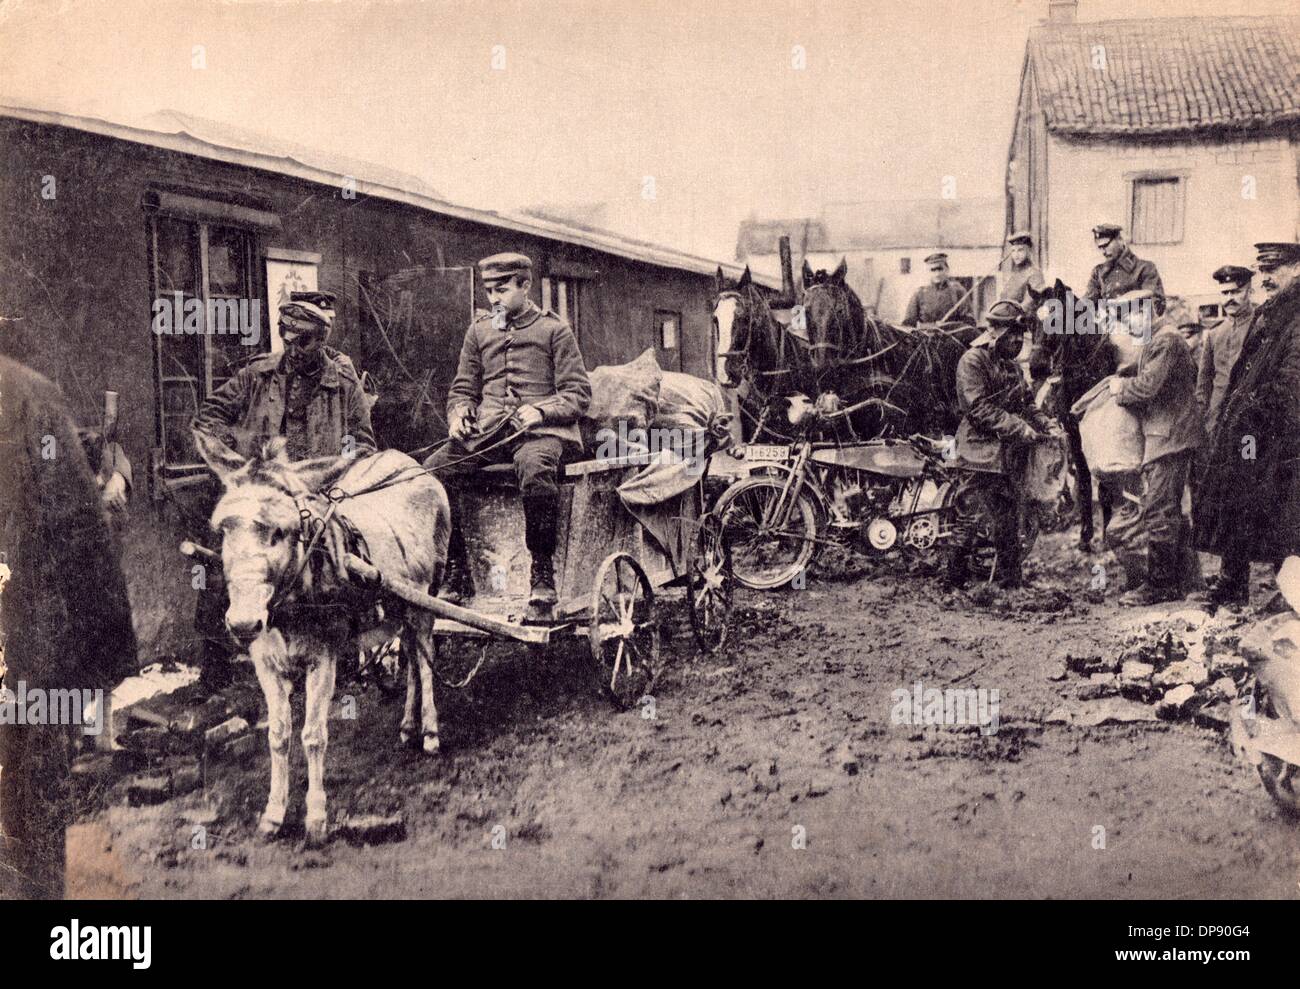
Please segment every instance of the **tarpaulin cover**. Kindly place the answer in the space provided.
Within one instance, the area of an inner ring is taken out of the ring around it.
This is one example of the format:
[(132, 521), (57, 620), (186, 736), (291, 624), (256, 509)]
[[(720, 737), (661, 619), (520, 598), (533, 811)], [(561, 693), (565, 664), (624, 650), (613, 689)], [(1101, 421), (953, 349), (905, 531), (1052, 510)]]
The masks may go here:
[(1130, 473), (1141, 470), (1144, 448), (1144, 438), (1139, 420), (1133, 413), (1119, 405), (1109, 390), (1110, 377), (1108, 376), (1079, 398), (1070, 411), (1081, 419), (1079, 427), (1084, 456), (1092, 473), (1102, 476)]
[(617, 429), (621, 422), (629, 429), (644, 429), (652, 423), (659, 409), (661, 385), (664, 374), (657, 365), (653, 348), (649, 348), (634, 360), (623, 365), (601, 366), (589, 372), (593, 398), (580, 423), (585, 443), (592, 449), (598, 444), (597, 434), (603, 429)]

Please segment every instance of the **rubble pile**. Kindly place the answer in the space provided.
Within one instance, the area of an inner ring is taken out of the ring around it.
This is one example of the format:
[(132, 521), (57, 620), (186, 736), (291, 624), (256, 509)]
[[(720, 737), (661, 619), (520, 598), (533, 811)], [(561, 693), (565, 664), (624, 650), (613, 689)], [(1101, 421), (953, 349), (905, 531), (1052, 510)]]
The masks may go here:
[(1213, 617), (1201, 610), (1185, 610), (1153, 619), (1140, 615), (1116, 648), (1106, 649), (1102, 644), (1084, 639), (1069, 643), (1059, 651), (1055, 668), (1048, 678), (1073, 688), (1074, 701), (1053, 710), (1046, 719), (1048, 723), (1093, 725), (1145, 721), (1192, 721), (1205, 727), (1227, 730), (1231, 703), (1249, 686), (1250, 664), (1237, 650), (1246, 617), (1230, 614)]

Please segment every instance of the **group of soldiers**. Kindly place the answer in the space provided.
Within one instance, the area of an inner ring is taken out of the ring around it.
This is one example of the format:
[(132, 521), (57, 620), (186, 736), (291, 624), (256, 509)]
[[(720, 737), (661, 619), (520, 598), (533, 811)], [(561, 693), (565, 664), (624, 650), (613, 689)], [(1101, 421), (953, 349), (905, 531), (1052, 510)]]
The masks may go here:
[[(1188, 318), (1166, 313), (1164, 288), (1156, 265), (1135, 255), (1114, 223), (1095, 226), (1092, 237), (1104, 259), (1093, 269), (1083, 300), (1095, 306), (1108, 333), (1095, 339), (1111, 364), (1101, 372), (1114, 401), (1137, 417), (1144, 445), (1140, 471), (1101, 479), (1107, 543), (1123, 566), (1127, 584), (1120, 603), (1142, 605), (1193, 597), (1215, 606), (1248, 604), (1251, 562), (1277, 567), (1300, 548), (1300, 243), (1270, 242), (1256, 244), (1255, 268), (1226, 264), (1211, 273), (1222, 295), (1223, 318), (1202, 332)], [(1028, 450), (1060, 429), (1042, 413), (1018, 360), (1028, 333), (1039, 325), (1031, 310), (1046, 286), (1041, 272), (1029, 258), (1031, 235), (1019, 231), (1010, 238), (1010, 263), (1000, 299), (989, 309), (984, 330), (958, 364), (957, 381), (962, 418), (957, 437), (957, 456), (984, 473), (973, 485), (996, 524), (1000, 584), (1016, 587), (1021, 581), (1020, 518), (1025, 506), (1020, 483)], [(1220, 572), (1208, 583), (1202, 579), (1196, 550), (1221, 557)], [(1070, 376), (1069, 351), (1058, 347), (1048, 371)], [(949, 579), (959, 584), (965, 577), (965, 553), (955, 556)], [(1081, 546), (1091, 551), (1091, 519), (1086, 519)], [(1258, 305), (1251, 296), (1257, 270), (1264, 299)], [(1061, 416), (1066, 426), (1078, 430), (1067, 409)]]

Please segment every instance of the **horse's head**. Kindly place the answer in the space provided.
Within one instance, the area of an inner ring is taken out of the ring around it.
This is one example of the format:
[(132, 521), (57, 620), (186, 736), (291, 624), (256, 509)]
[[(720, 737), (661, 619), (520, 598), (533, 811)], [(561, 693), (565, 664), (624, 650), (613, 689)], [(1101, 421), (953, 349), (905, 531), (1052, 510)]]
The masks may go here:
[(772, 318), (766, 302), (753, 284), (750, 270), (747, 265), (735, 289), (727, 289), (721, 267), (717, 270), (716, 281), (717, 292), (713, 308), (713, 327), (715, 350), (715, 377), (722, 387), (734, 388), (740, 385), (747, 372), (756, 366), (756, 351), (763, 348), (762, 329)]
[(198, 449), (225, 489), (211, 516), (211, 527), (222, 535), (222, 563), (229, 601), (225, 624), (238, 641), (245, 646), (269, 626), (272, 598), (286, 591), (306, 552), (301, 512), (314, 495), (334, 482), (355, 460), (351, 455), (289, 463), (283, 437), (266, 442), (257, 456), (247, 459), (207, 433), (194, 431)]
[(818, 368), (844, 357), (855, 356), (864, 332), (864, 314), (860, 300), (845, 281), (848, 268), (846, 259), (842, 259), (838, 267), (829, 274), (825, 270), (814, 272), (806, 259), (803, 264), (802, 277), (804, 290), (802, 303), (813, 367)]

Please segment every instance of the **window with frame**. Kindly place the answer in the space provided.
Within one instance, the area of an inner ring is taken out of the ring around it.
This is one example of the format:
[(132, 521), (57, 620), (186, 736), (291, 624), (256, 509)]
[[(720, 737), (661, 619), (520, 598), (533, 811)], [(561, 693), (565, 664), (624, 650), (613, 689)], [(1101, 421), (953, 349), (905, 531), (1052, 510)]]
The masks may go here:
[(663, 310), (655, 310), (656, 346), (663, 350), (675, 350), (679, 348), (681, 320), (680, 313)]
[[(264, 349), (260, 304), (252, 305), (259, 295), (254, 278), (256, 235), (244, 229), (162, 214), (151, 214), (149, 221), (149, 247), (153, 304), (160, 301), (172, 308), (173, 333), (152, 333), (160, 411), (158, 444), (163, 453), (163, 466), (182, 467), (201, 463), (190, 433), (190, 420), (206, 398), (232, 376), (247, 358)], [(228, 319), (236, 312), (258, 321), (256, 347), (250, 347)], [(227, 320), (225, 328), (210, 324), (215, 317)]]
[(573, 330), (576, 338), (581, 342), (580, 317), (580, 279), (550, 276), (542, 279), (541, 289), (542, 299), (542, 308), (551, 310), (567, 322)]
[(1160, 244), (1181, 242), (1183, 238), (1185, 182), (1181, 176), (1171, 175), (1138, 176), (1131, 180), (1129, 229), (1131, 233), (1130, 241), (1136, 244)]

